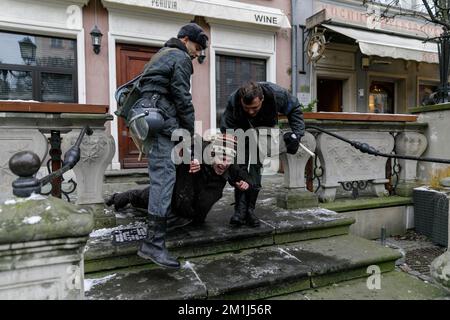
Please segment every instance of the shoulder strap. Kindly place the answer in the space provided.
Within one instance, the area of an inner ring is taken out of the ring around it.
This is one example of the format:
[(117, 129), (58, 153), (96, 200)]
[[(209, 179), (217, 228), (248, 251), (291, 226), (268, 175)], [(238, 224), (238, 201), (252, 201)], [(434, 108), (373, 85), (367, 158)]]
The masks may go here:
[(140, 83), (141, 79), (148, 69), (161, 58), (167, 54), (175, 50), (180, 50), (176, 48), (168, 48), (164, 50), (159, 50), (150, 60), (145, 66), (143, 72), (139, 75), (139, 79), (137, 80), (137, 84), (140, 85)]

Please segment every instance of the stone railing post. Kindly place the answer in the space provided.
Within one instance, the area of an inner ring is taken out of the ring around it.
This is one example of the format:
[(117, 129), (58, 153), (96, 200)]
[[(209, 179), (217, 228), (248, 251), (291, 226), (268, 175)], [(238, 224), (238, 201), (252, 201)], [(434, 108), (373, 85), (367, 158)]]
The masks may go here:
[[(103, 130), (94, 130), (93, 134), (84, 138), (80, 146), (81, 152), (81, 157), (79, 162), (73, 169), (77, 183), (77, 204), (101, 204), (104, 202), (103, 195), (103, 188), (104, 174), (107, 167), (110, 164), (115, 152), (114, 138)], [(74, 130), (64, 136), (62, 144), (62, 151), (64, 152), (70, 148), (75, 142), (79, 134), (80, 130)]]
[[(436, 281), (450, 289), (450, 206), (449, 204), (448, 235), (447, 250), (445, 253), (438, 257), (431, 263), (430, 270), (431, 275)], [(450, 204), (450, 197), (447, 198)]]
[[(421, 156), (427, 148), (427, 141), (426, 136), (418, 132), (402, 132), (397, 135), (395, 139), (395, 146), (397, 154), (412, 156)], [(399, 182), (396, 189), (396, 194), (402, 196), (411, 197), (413, 193), (413, 189), (417, 186), (417, 161), (399, 159), (398, 162), (401, 168), (399, 175)]]
[[(318, 197), (313, 193), (305, 189), (305, 168), (308, 161), (311, 156), (305, 150), (300, 147), (295, 155), (284, 153), (280, 154), (280, 159), (284, 169), (284, 188), (277, 195), (277, 206), (287, 209), (292, 209), (318, 206)], [(310, 133), (306, 131), (301, 141), (303, 145), (313, 152), (316, 148), (316, 142), (314, 136)]]
[(37, 129), (30, 129), (26, 130), (20, 129), (0, 128), (0, 201), (8, 199), (12, 196), (12, 191), (11, 184), (16, 178), (9, 168), (8, 163), (11, 157), (16, 153), (20, 151), (29, 150), (35, 153), (40, 159), (44, 159), (48, 150), (48, 145), (47, 138)]
[(13, 198), (0, 205), (0, 265), (0, 299), (14, 300), (45, 299), (84, 299), (84, 282), (83, 253), (88, 237), (94, 226), (93, 214), (63, 200), (52, 197), (46, 198), (40, 195), (27, 198)]
[[(29, 198), (12, 197), (0, 203), (0, 299), (18, 299), (22, 300), (35, 299), (84, 299), (84, 283), (83, 252), (90, 233), (93, 229), (94, 223), (93, 213), (60, 199), (52, 197), (47, 198), (33, 193)], [(10, 168), (12, 172), (23, 177), (32, 177), (39, 168), (39, 159), (35, 154), (31, 157), (23, 157), (17, 161), (10, 161)], [(30, 159), (33, 163), (23, 164), (23, 158)], [(19, 178), (22, 182), (22, 187), (28, 187), (23, 182), (23, 178)]]

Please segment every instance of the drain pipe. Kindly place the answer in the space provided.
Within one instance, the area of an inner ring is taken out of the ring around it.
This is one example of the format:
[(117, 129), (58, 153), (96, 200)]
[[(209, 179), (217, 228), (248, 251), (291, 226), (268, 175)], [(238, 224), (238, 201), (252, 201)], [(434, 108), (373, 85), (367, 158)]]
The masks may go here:
[(297, 34), (298, 30), (297, 27), (298, 23), (297, 0), (291, 0), (291, 15), (292, 19), (291, 28), (292, 26), (291, 35), (291, 50), (292, 58), (291, 56), (292, 66), (291, 71), (292, 95), (297, 96), (297, 68), (298, 70), (297, 63)]

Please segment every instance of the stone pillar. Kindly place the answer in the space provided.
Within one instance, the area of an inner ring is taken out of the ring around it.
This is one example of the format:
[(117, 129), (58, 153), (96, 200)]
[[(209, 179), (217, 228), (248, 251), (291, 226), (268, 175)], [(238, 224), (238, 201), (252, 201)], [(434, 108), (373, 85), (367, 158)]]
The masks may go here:
[[(107, 166), (110, 164), (115, 151), (114, 139), (110, 134), (106, 134), (105, 131), (94, 130), (93, 135), (84, 137), (81, 144), (81, 159), (73, 169), (76, 178), (77, 186), (77, 204), (90, 204), (103, 203), (103, 184), (104, 176)], [(81, 130), (74, 130), (63, 137), (62, 149), (64, 154), (75, 143)]]
[(46, 198), (39, 195), (33, 195), (29, 198), (19, 198), (13, 197), (0, 206), (0, 299), (14, 300), (47, 299), (84, 299), (84, 280), (83, 253), (88, 237), (94, 226), (93, 213), (60, 199), (52, 197)]
[(9, 199), (12, 195), (12, 190), (11, 183), (17, 178), (11, 171), (8, 164), (11, 157), (18, 152), (27, 150), (32, 151), (38, 155), (40, 159), (44, 159), (46, 157), (48, 149), (48, 143), (46, 138), (38, 129), (12, 129), (0, 128), (0, 197), (0, 201)]
[[(396, 153), (401, 155), (416, 156), (418, 157), (422, 155), (427, 147), (427, 140), (424, 134), (416, 132), (402, 132), (396, 136), (395, 143)], [(401, 196), (412, 197), (413, 189), (418, 186), (417, 183), (417, 161), (397, 159), (397, 161), (401, 168), (399, 175), (399, 182), (396, 189), (396, 194)]]
[[(77, 204), (87, 206), (94, 210), (96, 228), (112, 227), (115, 226), (115, 214), (111, 211), (106, 211), (104, 203), (103, 192), (104, 175), (107, 167), (111, 162), (115, 151), (114, 138), (103, 130), (95, 130), (91, 136), (85, 135), (80, 146), (81, 152), (80, 160), (73, 169), (76, 178), (77, 186)], [(62, 149), (64, 154), (75, 143), (81, 130), (74, 130), (63, 137)]]
[[(447, 245), (448, 249), (445, 253), (438, 257), (431, 263), (430, 270), (431, 275), (436, 281), (450, 289), (450, 205), (449, 208), (448, 231), (448, 241)], [(450, 197), (447, 198), (450, 204)]]
[[(318, 207), (318, 197), (313, 193), (305, 189), (305, 168), (308, 161), (311, 156), (302, 148), (300, 147), (295, 155), (284, 153), (280, 153), (280, 159), (283, 165), (284, 171), (284, 190), (281, 190), (277, 195), (277, 206), (287, 209), (292, 209), (312, 207)], [(303, 145), (313, 152), (316, 148), (316, 142), (314, 137), (310, 132), (305, 132), (305, 135), (303, 136), (301, 141)]]

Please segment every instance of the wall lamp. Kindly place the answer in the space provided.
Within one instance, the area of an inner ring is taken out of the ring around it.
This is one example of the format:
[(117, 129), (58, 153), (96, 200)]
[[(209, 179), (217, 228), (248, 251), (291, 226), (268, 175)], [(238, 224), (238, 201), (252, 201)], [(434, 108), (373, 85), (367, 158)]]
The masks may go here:
[(90, 33), (92, 39), (93, 51), (97, 54), (99, 54), (101, 45), (101, 40), (103, 35), (96, 25), (93, 28)]

